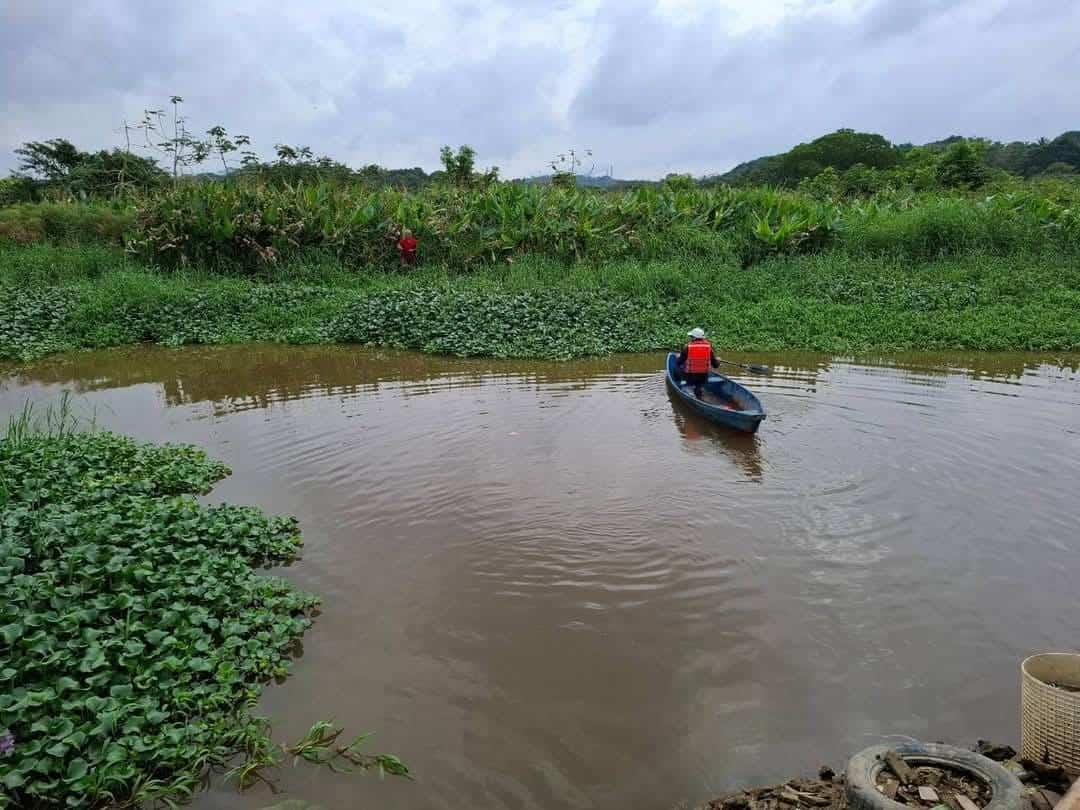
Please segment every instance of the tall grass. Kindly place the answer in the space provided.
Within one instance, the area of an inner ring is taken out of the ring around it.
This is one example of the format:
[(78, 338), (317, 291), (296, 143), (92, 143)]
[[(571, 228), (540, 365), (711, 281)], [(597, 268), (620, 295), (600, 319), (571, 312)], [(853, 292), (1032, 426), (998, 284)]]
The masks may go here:
[(434, 186), (415, 193), (337, 185), (282, 187), (206, 183), (180, 185), (142, 200), (135, 211), (105, 207), (54, 204), (0, 209), (0, 243), (31, 243), (39, 241), (122, 244), (146, 261), (162, 268), (267, 274), (283, 266), (331, 276), (372, 270), (399, 271), (395, 239), (401, 228), (411, 228), (420, 240), (421, 263), (459, 273), (515, 263), (531, 257), (572, 264), (600, 264), (624, 260), (726, 260), (745, 268), (777, 256), (805, 255), (839, 250), (853, 256), (891, 256), (917, 262), (978, 251), (1000, 255), (1016, 252), (1066, 251), (1075, 254), (1080, 246), (1080, 192), (1056, 186), (1052, 194), (1030, 185), (990, 195), (883, 192), (871, 198), (825, 203), (807, 194), (766, 188), (644, 188), (620, 193), (503, 183), (468, 190)]
[(128, 208), (99, 203), (49, 203), (29, 203), (0, 207), (0, 243), (11, 243), (25, 245), (44, 241), (123, 245), (125, 240), (132, 234), (135, 221), (134, 211)]
[(74, 432), (94, 429), (96, 425), (96, 413), (86, 417), (76, 414), (69, 391), (64, 391), (56, 402), (47, 404), (42, 412), (29, 398), (20, 410), (10, 416), (3, 434), (3, 440), (13, 445), (25, 441), (31, 437), (44, 436), (52, 438), (61, 438)]

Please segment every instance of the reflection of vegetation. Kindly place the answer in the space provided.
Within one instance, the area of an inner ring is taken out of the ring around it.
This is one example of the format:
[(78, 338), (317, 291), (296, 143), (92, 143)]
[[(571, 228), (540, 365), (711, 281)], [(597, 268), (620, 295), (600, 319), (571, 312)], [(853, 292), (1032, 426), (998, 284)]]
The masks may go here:
[[(251, 714), (264, 681), (287, 675), (290, 651), (308, 626), (317, 600), (280, 579), (256, 575), (254, 565), (292, 561), (301, 543), (292, 518), (268, 517), (252, 507), (200, 505), (186, 494), (206, 492), (229, 471), (193, 447), (144, 445), (114, 434), (74, 432), (63, 404), (44, 432), (34, 431), (29, 408), (11, 425), (0, 447), (0, 578), (6, 598), (0, 607), (0, 734), (9, 750), (0, 759), (0, 806), (102, 806), (190, 798), (208, 768), (223, 766), (239, 753), (255, 764), (276, 763), (266, 721)], [(336, 747), (337, 729), (318, 723), (307, 739), (285, 751), (314, 762), (344, 762), (403, 774), (408, 772), (396, 758), (362, 755), (354, 745)]]

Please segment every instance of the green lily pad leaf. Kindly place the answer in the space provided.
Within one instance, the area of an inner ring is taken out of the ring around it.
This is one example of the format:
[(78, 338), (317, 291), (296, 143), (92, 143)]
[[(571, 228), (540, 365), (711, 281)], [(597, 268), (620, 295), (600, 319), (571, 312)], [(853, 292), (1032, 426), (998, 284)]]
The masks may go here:
[(88, 764), (81, 758), (76, 758), (69, 763), (65, 776), (66, 780), (73, 781), (80, 779), (88, 773)]

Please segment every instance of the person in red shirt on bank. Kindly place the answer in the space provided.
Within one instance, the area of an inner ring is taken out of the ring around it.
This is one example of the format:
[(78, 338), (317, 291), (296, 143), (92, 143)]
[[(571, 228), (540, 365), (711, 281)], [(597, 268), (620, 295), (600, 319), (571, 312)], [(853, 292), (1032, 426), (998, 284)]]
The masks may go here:
[(705, 339), (705, 334), (702, 328), (694, 328), (687, 335), (692, 339), (683, 349), (678, 358), (678, 364), (683, 370), (683, 377), (693, 386), (695, 396), (701, 400), (703, 393), (703, 387), (708, 378), (710, 367), (719, 368), (719, 361), (715, 354), (709, 341)]
[(410, 229), (404, 229), (398, 242), (398, 246), (402, 265), (411, 265), (416, 264), (418, 241)]

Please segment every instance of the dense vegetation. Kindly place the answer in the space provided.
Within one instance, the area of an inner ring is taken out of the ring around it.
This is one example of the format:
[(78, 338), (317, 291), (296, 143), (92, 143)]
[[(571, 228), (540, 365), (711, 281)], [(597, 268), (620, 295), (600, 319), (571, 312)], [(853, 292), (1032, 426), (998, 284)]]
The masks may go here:
[[(189, 798), (208, 768), (224, 766), (241, 752), (240, 777), (278, 761), (265, 720), (251, 714), (264, 682), (288, 673), (290, 650), (308, 626), (317, 600), (275, 577), (256, 575), (254, 565), (292, 561), (301, 543), (294, 518), (268, 517), (253, 507), (200, 505), (187, 493), (204, 493), (229, 470), (191, 446), (148, 446), (114, 434), (73, 432), (66, 417), (52, 433), (31, 430), (26, 418), (14, 421), (0, 444), (0, 580), (5, 596), (0, 609), (0, 733), (8, 749), (0, 760), (0, 807), (97, 807)], [(318, 762), (331, 755), (317, 743), (337, 736), (325, 722), (293, 754)], [(344, 752), (349, 763), (405, 775), (408, 771), (394, 757), (363, 757), (350, 748)]]
[(283, 262), (321, 253), (358, 272), (398, 269), (396, 239), (402, 228), (411, 228), (419, 239), (422, 262), (460, 272), (535, 255), (565, 262), (689, 258), (735, 261), (746, 268), (769, 256), (807, 254), (835, 248), (856, 257), (874, 255), (922, 260), (980, 250), (1001, 254), (1018, 251), (1074, 251), (1080, 242), (1080, 185), (1062, 181), (1002, 183), (981, 193), (884, 191), (867, 198), (846, 198), (831, 184), (835, 176), (825, 171), (797, 192), (762, 188), (684, 188), (668, 186), (607, 193), (581, 189), (492, 183), (471, 187), (437, 185), (419, 193), (328, 184), (278, 187), (265, 185), (183, 184), (143, 198), (136, 205), (43, 203), (0, 207), (0, 243), (28, 244), (46, 240), (122, 244), (146, 262), (165, 268), (192, 267), (225, 272), (262, 273)]
[[(906, 144), (894, 145), (880, 135), (843, 129), (795, 147), (788, 152), (756, 159), (739, 165), (723, 174), (711, 178), (706, 182), (745, 185), (773, 184), (790, 187), (830, 169), (842, 175), (850, 170), (873, 186), (870, 190), (911, 185), (924, 189), (936, 187), (976, 187), (996, 176), (1011, 175), (1030, 179), (1041, 176), (1080, 177), (1080, 131), (1066, 132), (1051, 140), (1003, 143), (980, 138), (967, 139), (956, 136), (921, 146)], [(967, 170), (962, 176), (950, 175), (950, 165), (958, 162), (967, 164)]]
[(796, 347), (833, 352), (940, 348), (1080, 350), (1080, 262), (1054, 251), (1000, 255), (978, 250), (928, 259), (850, 254), (838, 251), (768, 259), (748, 271), (725, 259), (623, 260), (573, 264), (528, 257), (512, 264), (491, 265), (464, 276), (429, 267), (407, 274), (356, 274), (332, 259), (286, 262), (267, 280), (184, 271), (162, 272), (127, 258), (118, 248), (35, 246), (0, 250), (0, 293), (8, 304), (0, 323), (0, 359), (29, 359), (68, 348), (109, 346), (145, 341), (167, 344), (272, 341), (292, 343), (349, 342), (382, 344), (442, 353), (518, 357), (564, 357), (672, 347), (684, 339), (687, 325), (702, 324), (721, 348), (767, 350)]
[[(234, 171), (228, 159), (247, 140), (216, 127), (205, 142), (193, 140), (183, 129), (160, 141), (172, 162), (173, 176), (159, 170), (154, 187), (74, 196), (76, 183), (101, 158), (58, 140), (24, 146), (24, 177), (46, 201), (0, 206), (0, 289), (8, 305), (0, 322), (0, 358), (27, 359), (60, 349), (148, 341), (172, 344), (256, 340), (385, 343), (438, 352), (556, 357), (665, 347), (677, 343), (691, 323), (708, 327), (721, 347), (746, 349), (813, 348), (830, 351), (921, 348), (1080, 349), (1076, 306), (1080, 282), (1080, 182), (1065, 176), (1024, 179), (989, 165), (987, 143), (958, 139), (918, 148), (893, 145), (880, 136), (842, 130), (755, 164), (779, 186), (718, 185), (675, 175), (658, 184), (613, 191), (581, 187), (557, 161), (557, 181), (546, 185), (499, 181), (497, 171), (478, 172), (471, 148), (442, 149), (442, 172), (418, 191), (390, 187), (371, 166), (356, 173), (305, 148), (277, 145), (278, 161), (268, 164), (247, 157)], [(220, 157), (224, 177), (202, 181), (177, 173), (201, 154)], [(396, 241), (406, 228), (419, 238), (419, 264), (403, 268)]]

